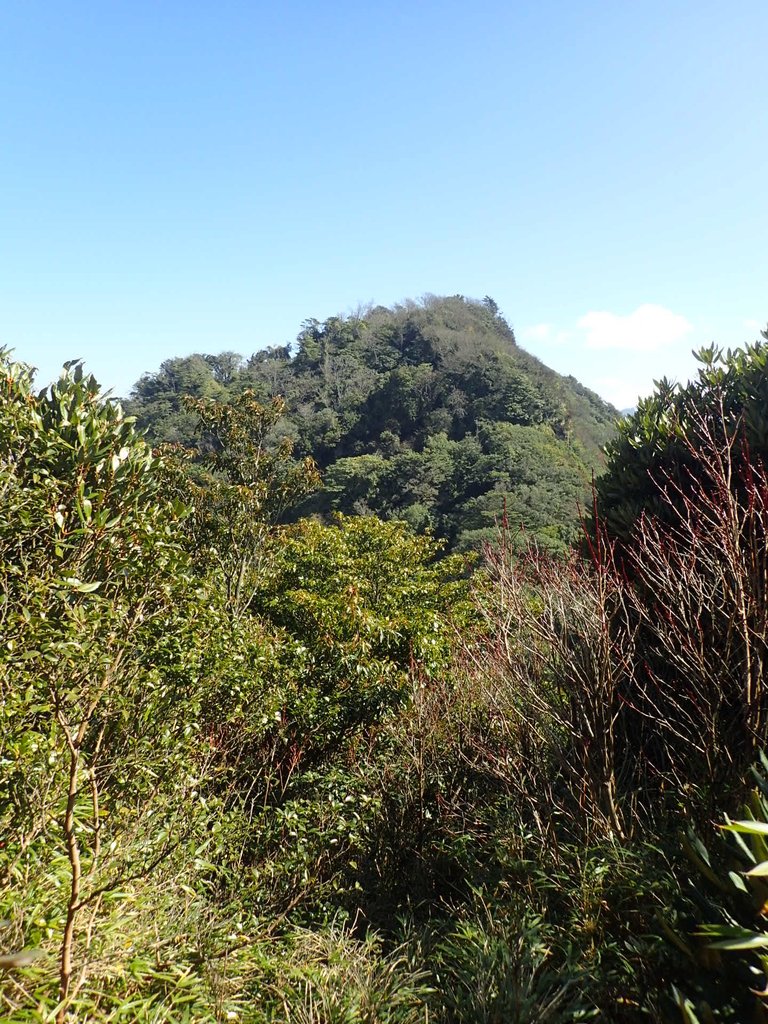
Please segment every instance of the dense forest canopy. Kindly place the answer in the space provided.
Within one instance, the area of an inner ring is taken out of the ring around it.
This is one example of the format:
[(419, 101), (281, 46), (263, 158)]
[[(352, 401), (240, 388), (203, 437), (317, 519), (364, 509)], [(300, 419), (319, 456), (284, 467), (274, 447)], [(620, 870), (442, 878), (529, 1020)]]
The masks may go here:
[(507, 517), (546, 545), (562, 550), (578, 533), (579, 510), (588, 504), (593, 470), (601, 466), (601, 447), (612, 437), (618, 412), (576, 381), (559, 375), (517, 346), (513, 332), (491, 298), (479, 302), (457, 296), (406, 303), (391, 310), (378, 306), (348, 317), (305, 321), (294, 347), (271, 347), (244, 359), (231, 352), (167, 360), (158, 372), (141, 377), (127, 406), (151, 440), (196, 445), (195, 416), (184, 404), (184, 396), (228, 400), (250, 388), (262, 402), (280, 394), (288, 407), (279, 431), (295, 437), (298, 454), (313, 456), (323, 473), (324, 487), (300, 512), (374, 513), (388, 519), (402, 519), (418, 530), (429, 529), (456, 548), (470, 547), (494, 535), (495, 523), (506, 509)]

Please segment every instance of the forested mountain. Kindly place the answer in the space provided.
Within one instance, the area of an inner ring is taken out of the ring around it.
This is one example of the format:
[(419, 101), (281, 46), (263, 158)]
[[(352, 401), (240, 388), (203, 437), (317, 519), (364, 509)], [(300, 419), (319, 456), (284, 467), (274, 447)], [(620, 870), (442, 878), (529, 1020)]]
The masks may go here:
[(601, 447), (612, 437), (617, 411), (573, 378), (560, 376), (517, 345), (513, 331), (491, 298), (479, 302), (458, 296), (403, 303), (390, 310), (379, 305), (353, 317), (305, 321), (294, 346), (269, 347), (245, 359), (231, 352), (166, 360), (157, 373), (142, 376), (126, 405), (153, 442), (170, 441), (195, 446), (197, 417), (184, 406), (183, 396), (228, 400), (251, 388), (261, 402), (281, 394), (288, 406), (278, 432), (295, 437), (298, 454), (313, 456), (323, 472), (324, 487), (299, 512), (375, 513), (385, 518), (404, 520), (419, 531), (428, 527), (454, 547), (467, 548), (493, 533), (495, 521), (503, 512), (546, 545), (559, 548), (573, 540), (578, 528), (578, 509), (588, 501), (592, 471), (601, 465)]

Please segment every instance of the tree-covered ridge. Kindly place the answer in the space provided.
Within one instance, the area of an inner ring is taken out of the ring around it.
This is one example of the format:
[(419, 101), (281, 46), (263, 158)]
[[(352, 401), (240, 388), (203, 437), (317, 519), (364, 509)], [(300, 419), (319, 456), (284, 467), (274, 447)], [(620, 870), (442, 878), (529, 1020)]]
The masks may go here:
[(323, 472), (324, 487), (302, 511), (307, 512), (375, 513), (386, 518), (403, 519), (419, 531), (428, 527), (455, 547), (468, 547), (492, 535), (495, 522), (503, 513), (545, 542), (559, 548), (575, 539), (579, 508), (587, 504), (593, 469), (600, 466), (602, 446), (612, 437), (617, 411), (572, 378), (563, 378), (517, 346), (513, 332), (491, 298), (478, 302), (455, 296), (406, 303), (391, 309), (378, 306), (353, 317), (305, 321), (295, 346), (271, 347), (244, 359), (231, 352), (167, 360), (158, 372), (140, 378), (128, 407), (153, 441), (197, 442), (194, 413), (184, 405), (184, 395), (228, 401), (249, 388), (262, 402), (280, 394), (288, 410), (279, 432), (295, 437), (298, 454), (313, 456)]

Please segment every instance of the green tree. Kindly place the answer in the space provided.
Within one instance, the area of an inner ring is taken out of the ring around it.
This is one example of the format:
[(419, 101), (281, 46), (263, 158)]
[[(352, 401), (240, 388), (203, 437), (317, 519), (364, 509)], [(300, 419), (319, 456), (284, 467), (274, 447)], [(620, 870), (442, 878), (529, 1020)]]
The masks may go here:
[(265, 584), (254, 603), (254, 611), (294, 638), (299, 646), (301, 670), (293, 669), (300, 701), (295, 713), (301, 717), (314, 708), (303, 728), (306, 743), (314, 734), (328, 738), (346, 723), (370, 723), (403, 699), (412, 667), (430, 676), (446, 665), (452, 648), (453, 622), (467, 621), (471, 614), (467, 603), (466, 564), (459, 556), (438, 559), (439, 547), (432, 538), (415, 536), (404, 523), (386, 523), (372, 516), (352, 517), (337, 515), (331, 527), (306, 519), (284, 533)]
[(627, 542), (643, 514), (669, 519), (670, 509), (681, 506), (674, 495), (689, 491), (691, 482), (700, 475), (701, 465), (698, 452), (717, 449), (734, 460), (729, 476), (735, 488), (750, 463), (765, 463), (768, 452), (768, 332), (763, 333), (764, 341), (725, 353), (713, 345), (696, 354), (701, 367), (696, 379), (683, 387), (663, 379), (657, 382), (654, 394), (640, 402), (636, 412), (619, 423), (618, 437), (607, 446), (607, 470), (597, 481), (597, 519), (612, 537)]
[[(176, 443), (190, 446), (194, 444), (196, 419), (184, 406), (184, 397), (207, 398), (224, 400), (235, 369), (231, 353), (224, 353), (219, 357), (195, 355), (165, 360), (157, 373), (143, 375), (135, 385), (126, 406), (128, 413), (136, 417), (138, 427), (146, 431), (150, 440), (155, 443)], [(223, 368), (228, 362), (229, 371)]]
[[(39, 966), (37, 1000), (58, 1022), (69, 1018), (69, 1006), (99, 981), (119, 991), (122, 966), (109, 939), (122, 915), (141, 914), (142, 891), (151, 903), (152, 885), (168, 878), (165, 869), (180, 846), (192, 838), (199, 816), (195, 793), (205, 772), (204, 755), (195, 752), (197, 720), (196, 680), (203, 676), (206, 647), (218, 623), (191, 576), (176, 530), (185, 508), (163, 495), (163, 467), (118, 406), (101, 398), (96, 383), (73, 363), (49, 391), (34, 395), (30, 370), (3, 357), (0, 366), (0, 580), (2, 584), (3, 645), (0, 649), (0, 762), (5, 766), (0, 780), (0, 903), (21, 944), (47, 950), (56, 961), (55, 982), (48, 959)], [(125, 942), (136, 933), (126, 923)]]
[(257, 590), (268, 554), (268, 545), (285, 513), (319, 485), (319, 475), (312, 459), (295, 460), (292, 456), (293, 442), (289, 437), (274, 438), (274, 430), (284, 415), (285, 402), (275, 397), (268, 406), (258, 402), (252, 391), (246, 391), (230, 404), (214, 400), (189, 398), (185, 406), (198, 417), (197, 430), (205, 474), (199, 484), (180, 474), (181, 492), (193, 509), (189, 524), (190, 545), (203, 572), (214, 571), (222, 583), (230, 611), (235, 617), (246, 613)]

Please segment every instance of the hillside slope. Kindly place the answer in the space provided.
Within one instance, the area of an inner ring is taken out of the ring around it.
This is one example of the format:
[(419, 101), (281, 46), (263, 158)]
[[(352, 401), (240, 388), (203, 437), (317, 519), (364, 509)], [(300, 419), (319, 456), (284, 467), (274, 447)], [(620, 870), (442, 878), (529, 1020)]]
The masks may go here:
[(404, 519), (417, 529), (430, 528), (453, 547), (468, 548), (494, 532), (494, 522), (503, 512), (544, 543), (559, 547), (572, 541), (578, 529), (578, 509), (588, 501), (592, 472), (601, 465), (601, 448), (613, 435), (617, 411), (573, 378), (560, 376), (517, 346), (513, 332), (490, 298), (478, 302), (456, 296), (404, 303), (392, 309), (377, 306), (358, 316), (305, 321), (295, 346), (271, 347), (244, 360), (235, 354), (197, 355), (165, 362), (158, 373), (140, 378), (127, 405), (152, 439), (194, 444), (194, 418), (183, 411), (181, 395), (227, 399), (250, 387), (264, 400), (280, 393), (288, 403), (288, 415), (280, 430), (295, 437), (300, 454), (312, 454), (323, 471), (324, 489), (301, 510), (306, 514), (339, 511)]

